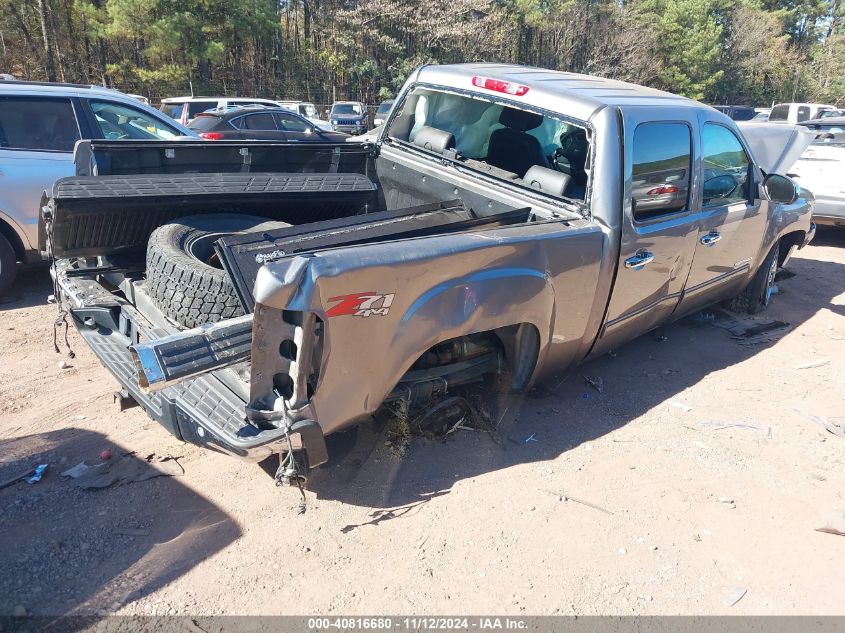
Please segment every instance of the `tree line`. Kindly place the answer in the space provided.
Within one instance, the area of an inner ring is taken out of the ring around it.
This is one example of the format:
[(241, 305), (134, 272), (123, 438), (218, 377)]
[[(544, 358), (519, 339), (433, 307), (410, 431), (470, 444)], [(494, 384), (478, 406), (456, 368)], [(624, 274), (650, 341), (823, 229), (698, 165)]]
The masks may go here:
[(0, 0), (0, 70), (20, 78), (106, 85), (155, 99), (192, 93), (299, 98), (324, 104), (342, 98), (374, 103), (394, 96), (411, 70), (421, 64), (478, 61), (510, 62), (610, 77), (656, 87), (712, 103), (738, 103), (762, 106), (779, 101), (810, 101), (845, 105), (845, 0), (225, 0)]

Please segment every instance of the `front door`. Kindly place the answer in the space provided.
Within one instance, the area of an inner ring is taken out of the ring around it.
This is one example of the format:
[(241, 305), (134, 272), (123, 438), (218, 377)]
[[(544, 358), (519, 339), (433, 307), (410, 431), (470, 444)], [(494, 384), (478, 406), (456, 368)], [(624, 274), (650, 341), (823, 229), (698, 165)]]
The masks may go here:
[(666, 321), (679, 302), (694, 253), (697, 219), (690, 209), (696, 139), (692, 131), (698, 127), (691, 115), (680, 112), (675, 120), (659, 120), (645, 108), (643, 112), (625, 112), (625, 180), (620, 257), (605, 326), (595, 351), (604, 351), (653, 328)]
[(759, 199), (754, 167), (742, 142), (734, 131), (718, 122), (701, 121), (701, 213), (692, 266), (679, 312), (686, 313), (737, 293), (746, 281), (754, 264), (753, 258), (759, 253), (766, 226), (768, 204)]

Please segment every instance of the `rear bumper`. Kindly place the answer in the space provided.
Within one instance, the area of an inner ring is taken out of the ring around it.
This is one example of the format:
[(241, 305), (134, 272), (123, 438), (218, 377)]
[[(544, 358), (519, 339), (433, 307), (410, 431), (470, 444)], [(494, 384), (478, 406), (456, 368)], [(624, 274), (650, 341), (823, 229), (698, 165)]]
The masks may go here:
[[(144, 392), (139, 385), (137, 371), (129, 346), (140, 341), (160, 338), (170, 333), (151, 323), (130, 304), (113, 296), (93, 280), (66, 279), (59, 275), (60, 285), (65, 299), (70, 305), (74, 322), (81, 336), (101, 362), (148, 415), (178, 438), (196, 445), (253, 461), (259, 461), (289, 449), (288, 432), (292, 437), (294, 448), (305, 448), (312, 466), (326, 461), (325, 441), (319, 426), (314, 420), (303, 421), (283, 420), (274, 428), (260, 428), (247, 420), (245, 398), (231, 387), (233, 380), (238, 381), (237, 374), (231, 369), (200, 375), (152, 393)], [(221, 372), (230, 371), (228, 378)]]

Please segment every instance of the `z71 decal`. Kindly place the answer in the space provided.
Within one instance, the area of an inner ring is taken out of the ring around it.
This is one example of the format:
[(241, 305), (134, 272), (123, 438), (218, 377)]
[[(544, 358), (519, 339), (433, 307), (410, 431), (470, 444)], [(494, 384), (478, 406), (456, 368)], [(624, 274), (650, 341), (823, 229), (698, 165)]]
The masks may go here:
[(364, 317), (377, 316), (386, 316), (392, 304), (394, 293), (386, 294), (371, 292), (358, 292), (329, 298), (329, 302), (339, 302), (327, 311), (326, 316), (331, 317), (349, 315)]

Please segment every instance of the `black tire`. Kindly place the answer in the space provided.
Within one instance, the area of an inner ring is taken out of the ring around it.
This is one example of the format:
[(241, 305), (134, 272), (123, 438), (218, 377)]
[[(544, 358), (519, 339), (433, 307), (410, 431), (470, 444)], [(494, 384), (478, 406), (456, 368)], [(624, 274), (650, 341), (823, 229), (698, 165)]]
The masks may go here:
[(11, 287), (17, 275), (17, 257), (14, 249), (6, 237), (0, 234), (0, 296), (4, 295)]
[(275, 228), (287, 225), (280, 222), (270, 222), (265, 218), (247, 215), (210, 214), (180, 218), (158, 228), (151, 234), (147, 249), (146, 272), (146, 289), (153, 302), (165, 315), (180, 325), (189, 328), (242, 315), (243, 311), (234, 288), (226, 271), (215, 265), (213, 243), (221, 237), (250, 230), (260, 229), (261, 224), (271, 224)]
[(775, 243), (749, 284), (742, 292), (727, 302), (727, 306), (730, 311), (752, 314), (756, 314), (767, 308), (771, 300), (774, 283), (774, 278), (778, 269), (779, 244)]

